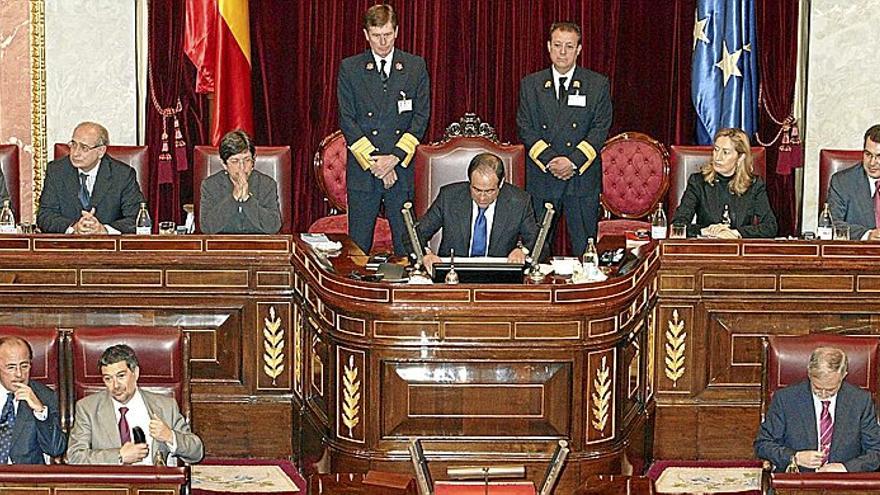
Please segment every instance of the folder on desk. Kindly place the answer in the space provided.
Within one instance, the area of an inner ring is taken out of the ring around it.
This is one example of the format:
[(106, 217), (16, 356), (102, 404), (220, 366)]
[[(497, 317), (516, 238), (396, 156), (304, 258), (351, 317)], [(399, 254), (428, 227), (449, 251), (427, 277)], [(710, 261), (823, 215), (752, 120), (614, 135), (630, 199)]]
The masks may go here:
[(524, 481), (496, 482), (489, 482), (487, 491), (485, 482), (471, 481), (437, 481), (434, 485), (434, 495), (536, 495), (536, 488), (532, 482)]

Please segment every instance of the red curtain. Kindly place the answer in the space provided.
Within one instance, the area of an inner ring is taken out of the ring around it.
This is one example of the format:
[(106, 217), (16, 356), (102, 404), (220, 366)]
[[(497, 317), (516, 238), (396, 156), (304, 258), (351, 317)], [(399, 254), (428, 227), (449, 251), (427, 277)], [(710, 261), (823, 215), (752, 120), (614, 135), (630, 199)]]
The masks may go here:
[[(185, 22), (184, 2), (173, 0), (151, 0), (149, 11), (149, 32), (148, 55), (149, 71), (146, 113), (146, 143), (150, 149), (150, 175), (151, 191), (142, 191), (149, 202), (154, 223), (170, 219), (181, 224), (183, 204), (192, 203), (192, 168), (186, 165), (192, 163), (192, 145), (205, 143), (209, 138), (206, 132), (209, 126), (206, 98), (195, 93), (195, 69), (184, 54), (183, 45)], [(175, 133), (172, 119), (164, 119), (158, 108), (176, 109), (178, 98), (181, 106), (178, 118), (186, 147), (175, 153)], [(171, 173), (163, 174), (163, 179), (172, 181), (160, 184), (160, 156), (163, 145), (163, 127), (169, 135), (170, 143)]]
[[(792, 113), (797, 70), (799, 1), (760, 0), (756, 7), (760, 79), (764, 107), (760, 111), (758, 134), (765, 143), (777, 136), (775, 144), (767, 148), (767, 175), (768, 195), (779, 224), (779, 235), (792, 235), (798, 233), (798, 224), (794, 177), (785, 166), (777, 167), (780, 159), (780, 147), (783, 143), (782, 136), (778, 136), (781, 122)], [(792, 153), (797, 156), (784, 158), (803, 162), (802, 147), (794, 146)]]
[[(665, 142), (692, 143), (694, 118), (689, 95), (690, 49), (695, 0), (610, 2), (507, 0), (416, 0), (393, 2), (400, 19), (398, 47), (426, 58), (432, 82), (432, 117), (426, 140), (441, 139), (446, 126), (471, 111), (495, 127), (501, 140), (517, 143), (516, 116), (519, 81), (526, 74), (549, 66), (546, 45), (549, 26), (554, 20), (571, 19), (583, 28), (583, 50), (579, 63), (611, 77), (615, 116), (612, 134), (625, 130), (641, 130)], [(340, 60), (367, 48), (361, 29), (361, 15), (374, 1), (330, 0), (319, 2), (290, 2), (283, 0), (251, 1), (252, 47), (255, 131), (258, 142), (274, 145), (291, 145), (296, 169), (294, 188), (298, 207), (294, 211), (294, 230), (306, 230), (312, 221), (326, 212), (311, 169), (312, 157), (321, 139), (337, 129), (336, 76)]]

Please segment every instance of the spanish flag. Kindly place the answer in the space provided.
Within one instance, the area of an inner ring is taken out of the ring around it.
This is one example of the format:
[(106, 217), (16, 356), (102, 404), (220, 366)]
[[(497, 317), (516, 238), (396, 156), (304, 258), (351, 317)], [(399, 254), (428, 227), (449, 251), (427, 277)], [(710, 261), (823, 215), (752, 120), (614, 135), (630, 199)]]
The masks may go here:
[(248, 0), (187, 0), (184, 51), (198, 70), (196, 91), (202, 93), (214, 93), (212, 109), (211, 140), (216, 147), (225, 133), (238, 128), (253, 133), (253, 123), (251, 87), (251, 62)]

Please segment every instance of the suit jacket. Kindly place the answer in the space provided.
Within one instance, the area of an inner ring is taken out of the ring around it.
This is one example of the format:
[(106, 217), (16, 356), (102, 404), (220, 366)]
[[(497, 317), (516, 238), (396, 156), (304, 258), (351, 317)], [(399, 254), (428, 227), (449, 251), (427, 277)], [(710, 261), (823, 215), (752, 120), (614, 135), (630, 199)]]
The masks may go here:
[[(784, 472), (794, 454), (803, 450), (818, 450), (817, 420), (809, 381), (804, 381), (777, 391), (774, 395), (764, 421), (761, 425), (754, 446), (757, 457), (771, 461), (776, 472)], [(880, 431), (873, 401), (869, 393), (844, 381), (837, 395), (834, 419), (834, 427), (828, 463), (843, 463), (850, 472), (876, 471), (880, 464)], [(799, 468), (804, 471), (809, 469)]]
[[(369, 192), (383, 192), (383, 183), (360, 165), (352, 152), (352, 148), (359, 149), (358, 145), (370, 145), (375, 148), (374, 155), (393, 154), (401, 160), (401, 164), (395, 168), (399, 180), (392, 189), (413, 190), (414, 177), (413, 168), (408, 166), (417, 143), (423, 139), (430, 117), (430, 82), (424, 59), (395, 48), (389, 77), (386, 83), (382, 82), (371, 50), (343, 59), (339, 70), (337, 90), (340, 127), (349, 146), (346, 181), (348, 189)], [(412, 102), (412, 111), (398, 112), (398, 104), (404, 93)], [(414, 144), (409, 138), (404, 136), (410, 136), (415, 140)], [(356, 205), (349, 206), (356, 209)]]
[[(743, 238), (771, 238), (776, 236), (778, 228), (777, 221), (769, 203), (765, 183), (762, 178), (756, 176), (748, 190), (741, 196), (731, 193), (729, 189), (730, 178), (717, 175), (716, 181), (710, 184), (705, 181), (701, 172), (696, 172), (690, 176), (679, 206), (676, 210), (672, 223), (686, 224), (688, 237), (695, 237), (699, 235), (702, 228), (712, 224), (720, 223), (723, 215), (724, 205), (728, 205), (732, 228), (737, 230)], [(696, 223), (691, 222), (696, 213)]]
[[(442, 186), (437, 197), (425, 215), (420, 219), (417, 230), (420, 239), (426, 244), (438, 230), (443, 229), (442, 239), (438, 255), (449, 256), (452, 248), (458, 256), (468, 256), (472, 232), (471, 228), (473, 208), (469, 182), (460, 182)], [(512, 184), (505, 183), (499, 192), (496, 202), (492, 230), (489, 234), (489, 246), (488, 255), (494, 257), (506, 257), (517, 245), (517, 241), (521, 238), (524, 246), (531, 250), (536, 242), (538, 230), (530, 195)]]
[(248, 179), (248, 190), (253, 196), (243, 203), (235, 200), (232, 194), (233, 186), (227, 172), (222, 170), (204, 179), (201, 185), (201, 200), (199, 213), (200, 231), (206, 234), (226, 233), (237, 234), (241, 233), (254, 234), (276, 234), (281, 226), (281, 220), (278, 196), (278, 188), (276, 180), (254, 169)]
[[(113, 401), (108, 391), (103, 390), (79, 400), (76, 404), (75, 421), (71, 430), (67, 455), (67, 462), (71, 464), (118, 464), (118, 458), (121, 445)], [(203, 445), (201, 439), (191, 431), (190, 426), (180, 412), (177, 403), (173, 398), (139, 389), (147, 408), (151, 414), (155, 414), (174, 431), (177, 443), (177, 452), (173, 455), (188, 463), (200, 462), (203, 456)], [(169, 452), (169, 446), (154, 439), (151, 448), (151, 455), (158, 451), (166, 458)]]
[[(136, 173), (133, 168), (105, 154), (102, 159), (91, 196), (91, 203), (95, 210), (95, 215), (103, 224), (111, 226), (123, 233), (134, 233), (136, 218), (139, 211), (140, 203), (145, 201), (136, 178)], [(81, 217), (82, 205), (79, 199), (80, 183), (78, 170), (72, 165), (68, 156), (48, 164), (37, 217), (37, 223), (43, 233), (63, 233)]]
[(827, 199), (831, 214), (835, 224), (850, 224), (850, 239), (860, 239), (867, 230), (876, 228), (873, 198), (868, 177), (862, 163), (837, 172), (831, 177)]
[(44, 421), (40, 421), (35, 418), (33, 411), (25, 401), (19, 401), (13, 430), (10, 456), (14, 464), (45, 464), (44, 454), (55, 457), (63, 455), (67, 444), (67, 438), (60, 425), (60, 415), (56, 393), (41, 383), (30, 380), (28, 384), (40, 400), (48, 409), (48, 415)]
[[(562, 104), (558, 104), (551, 68), (528, 75), (521, 81), (517, 117), (517, 124), (520, 138), (529, 154), (526, 179), (527, 189), (532, 195), (539, 198), (558, 199), (564, 195), (587, 196), (597, 196), (601, 191), (602, 174), (600, 153), (608, 134), (613, 115), (608, 78), (603, 75), (578, 66), (567, 86), (567, 94)], [(578, 169), (573, 177), (566, 181), (555, 178), (546, 168), (546, 163), (558, 156), (567, 156)], [(584, 95), (585, 106), (569, 105), (571, 95)]]

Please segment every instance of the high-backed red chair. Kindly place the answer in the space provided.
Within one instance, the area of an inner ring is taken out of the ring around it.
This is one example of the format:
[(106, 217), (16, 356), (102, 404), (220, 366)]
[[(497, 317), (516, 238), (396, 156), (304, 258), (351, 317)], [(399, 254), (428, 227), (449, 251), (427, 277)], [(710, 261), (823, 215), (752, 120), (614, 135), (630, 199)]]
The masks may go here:
[[(415, 192), (414, 211), (417, 218), (423, 217), (443, 185), (468, 180), (467, 169), (471, 160), (475, 155), (486, 152), (490, 152), (500, 157), (505, 167), (505, 181), (522, 188), (525, 184), (525, 147), (521, 144), (514, 145), (499, 142), (494, 128), (487, 123), (483, 123), (475, 114), (467, 114), (459, 120), (448, 126), (441, 141), (434, 143), (417, 146), (414, 158), (415, 172)], [(431, 243), (434, 250), (439, 246), (440, 232)]]
[(78, 400), (92, 393), (105, 389), (98, 361), (105, 349), (115, 344), (127, 344), (136, 352), (140, 370), (138, 385), (142, 389), (171, 396), (177, 400), (181, 413), (190, 421), (189, 352), (189, 341), (187, 335), (177, 327), (116, 326), (114, 327), (78, 327), (73, 330), (71, 340), (71, 369), (73, 399)]
[[(127, 164), (136, 170), (136, 177), (142, 193), (145, 197), (149, 196), (150, 189), (149, 150), (149, 146), (124, 146), (108, 145), (106, 153), (115, 159)], [(67, 143), (55, 143), (54, 148), (54, 159), (57, 160), (68, 155), (70, 151)]]
[[(713, 146), (695, 146), (673, 145), (670, 148), (671, 169), (667, 211), (668, 217), (671, 219), (680, 202), (687, 185), (687, 181), (690, 175), (698, 171), (702, 165), (711, 161)], [(754, 165), (754, 174), (761, 177), (766, 177), (766, 150), (762, 147), (752, 147), (752, 153)]]
[(10, 203), (15, 213), (17, 219), (20, 219), (21, 212), (20, 205), (20, 171), (19, 167), (20, 163), (18, 146), (14, 144), (0, 144), (0, 167), (3, 173), (10, 198)]
[(877, 403), (878, 381), (878, 359), (880, 359), (880, 336), (857, 336), (814, 334), (789, 336), (769, 336), (764, 341), (765, 352), (762, 382), (761, 407), (762, 422), (774, 393), (782, 388), (807, 379), (807, 368), (812, 351), (817, 347), (828, 346), (840, 348), (848, 355), (848, 372), (845, 380), (855, 386), (869, 391)]
[(598, 235), (600, 239), (605, 235), (621, 235), (628, 231), (650, 228), (650, 219), (644, 220), (656, 210), (657, 204), (663, 200), (669, 185), (669, 155), (664, 145), (646, 134), (635, 132), (625, 132), (613, 137), (606, 142), (601, 152), (603, 179), (603, 186), (600, 198), (606, 216), (598, 223)]
[(818, 203), (820, 211), (827, 200), (828, 190), (830, 183), (831, 176), (838, 171), (845, 169), (860, 163), (863, 158), (863, 150), (844, 150), (824, 149), (820, 150), (819, 167), (819, 201)]
[[(348, 149), (345, 139), (341, 131), (337, 130), (322, 140), (314, 157), (314, 168), (318, 183), (329, 205), (329, 215), (318, 219), (312, 223), (308, 230), (312, 233), (341, 234), (348, 234), (348, 200), (346, 186), (347, 158)], [(378, 217), (374, 230), (372, 252), (392, 252), (393, 248), (390, 224), (386, 218)]]
[[(273, 178), (278, 185), (279, 208), (282, 221), (280, 233), (292, 233), (292, 211), (293, 181), (290, 146), (257, 146), (255, 150), (255, 160), (254, 169)], [(193, 186), (194, 216), (198, 227), (201, 196), (201, 184), (204, 179), (223, 169), (222, 162), (220, 158), (218, 148), (211, 146), (195, 146), (194, 151)]]

